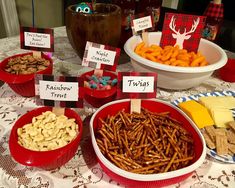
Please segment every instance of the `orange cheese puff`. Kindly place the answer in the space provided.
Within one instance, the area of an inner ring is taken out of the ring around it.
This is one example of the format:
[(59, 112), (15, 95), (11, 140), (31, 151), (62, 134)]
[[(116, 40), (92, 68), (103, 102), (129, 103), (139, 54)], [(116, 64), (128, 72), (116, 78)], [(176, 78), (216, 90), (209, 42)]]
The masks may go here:
[(204, 66), (208, 65), (208, 62), (205, 60), (201, 62), (200, 65), (200, 66)]
[(201, 62), (205, 60), (205, 57), (203, 56), (199, 57), (198, 57), (194, 59), (191, 63), (191, 66), (199, 66)]
[(146, 43), (143, 42), (139, 43), (136, 47), (134, 51), (137, 53), (141, 51), (141, 49), (146, 45), (144, 44)]
[(146, 55), (146, 58), (152, 61), (156, 62), (156, 58), (152, 55), (148, 53), (144, 54)]

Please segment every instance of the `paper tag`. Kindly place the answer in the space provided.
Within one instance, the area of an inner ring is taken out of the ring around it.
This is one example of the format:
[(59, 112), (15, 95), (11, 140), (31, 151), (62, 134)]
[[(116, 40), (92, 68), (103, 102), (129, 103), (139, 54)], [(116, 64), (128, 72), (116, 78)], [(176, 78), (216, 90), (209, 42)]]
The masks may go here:
[(71, 107), (69, 108), (83, 107), (83, 97), (84, 93), (83, 90), (84, 82), (83, 78), (77, 77), (67, 77), (61, 76), (45, 75), (37, 74), (36, 73), (35, 78), (36, 103), (39, 105), (51, 106), (60, 107)]
[(119, 48), (115, 48), (107, 45), (97, 44), (98, 43), (87, 42), (83, 58), (82, 63), (83, 66), (88, 66), (92, 68), (99, 69), (103, 69), (112, 71), (116, 71), (116, 67), (120, 56), (120, 50)]
[(156, 97), (157, 79), (157, 74), (155, 73), (149, 72), (151, 73), (141, 72), (143, 73), (135, 72), (119, 72), (118, 75), (117, 95), (117, 98), (154, 98)]
[(146, 16), (144, 17), (138, 18), (133, 20), (133, 25), (135, 33), (136, 32), (147, 29), (153, 27), (151, 16)]
[(137, 112), (135, 113), (140, 113), (141, 111), (141, 99), (132, 99), (130, 100), (131, 106), (130, 113)]
[(20, 30), (20, 38), (21, 48), (24, 49), (32, 50), (36, 51), (40, 51), (53, 52), (54, 50), (54, 33), (53, 29), (31, 28), (33, 27), (21, 27)]
[(78, 82), (64, 82), (48, 81), (40, 80), (39, 83), (39, 88), (40, 98), (46, 100), (65, 101), (77, 101), (78, 97)]
[(52, 112), (58, 116), (66, 114), (65, 113), (65, 108), (61, 108), (53, 107), (52, 110)]
[(165, 17), (162, 31), (162, 35), (160, 43), (160, 46), (163, 47), (168, 45), (172, 45), (173, 46), (178, 45), (180, 49), (185, 49), (189, 51), (192, 51), (197, 52), (197, 51), (202, 34), (202, 31), (204, 27), (206, 17), (202, 16), (192, 15), (182, 14), (166, 13)]

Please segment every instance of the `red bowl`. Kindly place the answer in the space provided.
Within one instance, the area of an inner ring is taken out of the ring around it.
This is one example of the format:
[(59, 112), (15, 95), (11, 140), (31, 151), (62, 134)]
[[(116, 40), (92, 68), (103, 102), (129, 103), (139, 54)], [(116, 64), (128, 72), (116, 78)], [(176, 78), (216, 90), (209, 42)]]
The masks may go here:
[(82, 134), (82, 121), (80, 117), (74, 110), (70, 109), (66, 109), (65, 111), (65, 115), (69, 118), (75, 118), (77, 125), (78, 123), (79, 129), (79, 133), (75, 139), (71, 142), (65, 146), (54, 150), (48, 151), (33, 151), (25, 148), (18, 144), (18, 140), (17, 129), (24, 126), (25, 124), (30, 123), (32, 122), (32, 118), (41, 114), (46, 111), (51, 111), (53, 107), (42, 107), (35, 109), (25, 114), (18, 119), (12, 128), (9, 140), (9, 146), (10, 152), (13, 158), (19, 163), (23, 165), (28, 166), (36, 167), (48, 170), (54, 169), (63, 165), (71, 159), (75, 154), (78, 148)]
[(178, 108), (173, 105), (163, 101), (157, 100), (141, 100), (141, 106), (153, 112), (170, 112), (171, 117), (183, 123), (182, 127), (191, 133), (193, 138), (195, 147), (194, 148), (195, 158), (189, 166), (173, 171), (164, 173), (145, 175), (147, 174), (137, 174), (125, 171), (121, 169), (109, 161), (101, 152), (98, 146), (95, 138), (95, 134), (99, 126), (101, 126), (99, 118), (105, 119), (109, 115), (111, 116), (116, 114), (123, 109), (128, 112), (130, 108), (130, 99), (124, 99), (111, 102), (99, 108), (92, 116), (90, 123), (90, 130), (92, 141), (92, 143), (100, 165), (108, 176), (114, 180), (128, 187), (147, 187), (145, 188), (154, 187), (159, 187), (166, 186), (177, 183), (184, 180), (192, 174), (194, 170), (198, 168), (203, 162), (205, 158), (206, 154), (206, 147), (204, 139), (200, 131), (190, 118)]
[[(90, 104), (94, 107), (98, 108), (99, 107), (109, 102), (114, 100), (116, 97), (117, 90), (117, 86), (113, 86), (111, 89), (107, 90), (100, 90), (92, 89), (85, 87), (84, 88), (84, 99)], [(117, 78), (117, 75), (111, 72), (105, 71), (103, 72), (103, 76), (110, 76), (112, 80), (113, 79)], [(94, 74), (94, 70), (87, 72), (81, 75), (81, 76), (85, 81), (86, 79), (86, 75), (91, 76)]]
[(219, 74), (221, 79), (228, 82), (235, 82), (235, 59), (231, 59), (231, 58), (227, 61), (226, 65), (219, 70)]
[[(33, 53), (34, 52), (30, 52), (28, 53), (18, 54), (7, 58), (3, 60), (0, 64), (0, 79), (8, 84), (10, 88), (18, 94), (25, 97), (31, 97), (35, 96), (35, 85), (34, 78), (35, 74), (21, 75), (19, 75), (11, 74), (5, 71), (5, 68), (11, 58), (21, 57), (27, 55), (32, 55)], [(51, 58), (46, 55), (42, 53), (42, 57), (50, 61), (50, 64), (47, 69), (37, 72), (37, 74), (52, 74), (53, 64), (53, 62)]]

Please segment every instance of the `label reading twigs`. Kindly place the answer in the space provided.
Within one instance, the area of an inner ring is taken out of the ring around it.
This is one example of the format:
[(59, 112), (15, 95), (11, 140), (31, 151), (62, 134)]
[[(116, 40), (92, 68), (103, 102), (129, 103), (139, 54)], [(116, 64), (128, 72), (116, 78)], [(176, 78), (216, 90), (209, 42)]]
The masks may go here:
[(118, 75), (117, 97), (118, 98), (155, 98), (156, 96), (157, 78), (157, 74), (155, 73), (149, 73), (141, 72), (143, 73), (137, 72), (119, 72)]

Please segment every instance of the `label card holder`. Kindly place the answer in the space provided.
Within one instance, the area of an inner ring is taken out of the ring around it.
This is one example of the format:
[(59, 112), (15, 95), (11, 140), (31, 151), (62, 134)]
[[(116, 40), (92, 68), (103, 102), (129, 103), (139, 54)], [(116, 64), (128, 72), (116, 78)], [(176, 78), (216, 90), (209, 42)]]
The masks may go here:
[(116, 48), (106, 45), (99, 44), (87, 41), (85, 49), (83, 58), (82, 63), (83, 66), (88, 66), (92, 68), (105, 70), (116, 71), (117, 64), (119, 60), (120, 54), (120, 48)]
[(83, 107), (84, 85), (84, 79), (80, 77), (72, 77), (56, 76), (50, 75), (36, 74), (35, 77), (35, 88), (36, 100), (36, 104), (39, 105), (58, 107), (78, 108), (82, 108)]
[(118, 77), (117, 94), (117, 98), (121, 99), (124, 98), (138, 99), (139, 98), (145, 99), (146, 98), (156, 98), (157, 78), (157, 74), (153, 72), (118, 72)]
[(136, 14), (138, 15), (134, 15), (131, 17), (131, 21), (132, 33), (134, 35), (141, 34), (143, 32), (147, 32), (148, 30), (152, 31), (154, 27), (153, 20), (154, 19), (152, 15), (147, 15), (147, 16), (144, 14)]
[(53, 29), (47, 28), (43, 28), (25, 27), (21, 27), (20, 30), (20, 40), (21, 48), (23, 49), (37, 51), (54, 52), (54, 33)]

